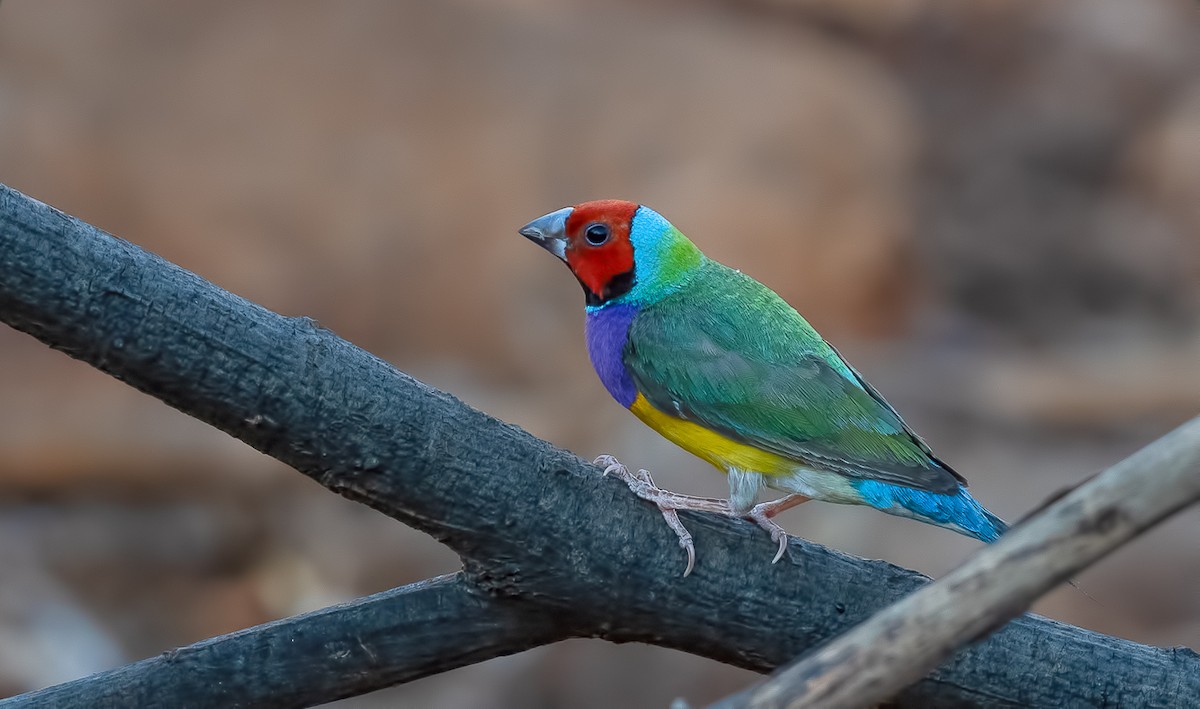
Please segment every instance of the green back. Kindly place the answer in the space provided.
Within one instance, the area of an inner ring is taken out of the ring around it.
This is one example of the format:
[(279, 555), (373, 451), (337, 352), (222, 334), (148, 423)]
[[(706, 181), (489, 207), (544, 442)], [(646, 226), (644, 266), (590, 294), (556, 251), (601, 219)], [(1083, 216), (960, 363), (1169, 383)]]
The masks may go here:
[(963, 479), (937, 460), (894, 411), (799, 314), (769, 288), (736, 271), (706, 258), (684, 287), (642, 308), (632, 323), (623, 358), (640, 392), (659, 410), (695, 422), (729, 437), (814, 467), (862, 479), (872, 479), (935, 492), (955, 493)]

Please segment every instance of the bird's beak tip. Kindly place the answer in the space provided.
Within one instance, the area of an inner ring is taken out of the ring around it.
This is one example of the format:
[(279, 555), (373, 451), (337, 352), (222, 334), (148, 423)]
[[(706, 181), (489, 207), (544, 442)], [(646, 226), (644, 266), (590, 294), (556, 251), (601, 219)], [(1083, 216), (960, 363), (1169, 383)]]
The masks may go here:
[(547, 214), (530, 222), (517, 231), (521, 234), (535, 242), (561, 259), (565, 260), (566, 241), (565, 224), (573, 208), (568, 207)]

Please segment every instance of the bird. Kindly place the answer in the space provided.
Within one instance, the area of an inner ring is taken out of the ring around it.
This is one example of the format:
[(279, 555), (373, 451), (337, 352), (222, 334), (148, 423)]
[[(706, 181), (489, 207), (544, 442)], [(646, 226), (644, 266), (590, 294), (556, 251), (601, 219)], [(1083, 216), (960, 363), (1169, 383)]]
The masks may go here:
[[(1008, 526), (969, 495), (966, 480), (934, 454), (886, 400), (784, 298), (751, 277), (710, 258), (660, 214), (639, 203), (612, 199), (585, 202), (544, 214), (518, 231), (563, 261), (583, 288), (587, 353), (600, 380), (613, 399), (662, 436), (720, 470), (728, 477), (728, 499), (689, 496), (659, 488), (645, 469), (633, 474), (613, 456), (602, 455), (594, 462), (624, 481), (635, 494), (657, 505), (687, 555), (685, 578), (695, 567), (695, 544), (676, 512), (693, 509), (752, 520), (779, 546), (772, 563), (781, 560), (789, 538), (773, 518), (780, 512), (810, 500), (861, 505), (949, 529), (987, 543), (996, 541)], [(782, 498), (755, 504), (763, 487), (783, 493)]]

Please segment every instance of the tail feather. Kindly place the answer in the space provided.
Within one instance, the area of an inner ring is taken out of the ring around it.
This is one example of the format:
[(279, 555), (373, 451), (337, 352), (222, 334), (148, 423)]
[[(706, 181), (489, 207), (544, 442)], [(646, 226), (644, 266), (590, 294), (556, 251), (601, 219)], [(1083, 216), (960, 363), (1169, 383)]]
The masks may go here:
[[(874, 481), (857, 481), (855, 485), (866, 504), (891, 514), (910, 518), (931, 524), (944, 527), (987, 543), (995, 542), (1009, 528), (1008, 524), (982, 506), (962, 487), (956, 495), (942, 495)], [(1067, 583), (1098, 605), (1103, 605), (1070, 578)]]
[[(996, 541), (1002, 534), (1008, 530), (1009, 525), (1003, 520), (992, 513), (981, 505), (970, 498), (972, 503), (977, 507), (986, 521), (990, 534), (990, 538), (985, 538), (981, 536), (976, 536), (983, 541), (990, 543)], [(962, 494), (968, 496), (964, 489)]]
[(946, 528), (988, 543), (996, 541), (1009, 528), (1006, 523), (981, 505), (962, 487), (956, 495), (934, 493), (872, 480), (855, 481), (855, 486), (863, 498), (864, 503), (893, 515), (906, 517)]

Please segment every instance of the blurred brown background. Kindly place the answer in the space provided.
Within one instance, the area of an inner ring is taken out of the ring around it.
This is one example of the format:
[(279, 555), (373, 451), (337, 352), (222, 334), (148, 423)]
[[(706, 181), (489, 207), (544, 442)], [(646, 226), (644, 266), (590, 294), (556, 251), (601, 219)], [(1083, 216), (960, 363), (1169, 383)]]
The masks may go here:
[[(309, 2), (8, 0), (0, 6), (0, 181), (104, 228), (281, 313), (308, 316), (420, 378), (587, 458), (609, 451), (686, 493), (721, 494), (722, 476), (662, 441), (609, 400), (590, 370), (583, 347), (580, 291), (562, 266), (514, 233), (527, 219), (576, 201), (617, 196), (653, 205), (708, 252), (772, 285), (833, 340), (972, 484), (978, 498), (1010, 520), (1200, 411), (1200, 7), (1193, 0), (908, 0), (594, 1)], [(0, 696), (66, 680), (235, 629), (456, 569), (455, 557), (431, 541), (372, 511), (341, 499), (251, 449), (9, 328), (0, 334)], [(511, 707), (661, 707), (678, 694), (703, 703), (749, 682), (749, 673), (659, 648), (576, 641), (486, 663), (344, 703), (348, 706)], [(1200, 645), (1200, 510), (1188, 511), (1081, 577), (1101, 606), (1066, 588), (1040, 602), (1042, 614), (1152, 644)], [(951, 533), (861, 509), (807, 504), (783, 517), (789, 530), (837, 548), (941, 575), (978, 546)]]

